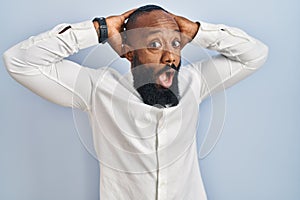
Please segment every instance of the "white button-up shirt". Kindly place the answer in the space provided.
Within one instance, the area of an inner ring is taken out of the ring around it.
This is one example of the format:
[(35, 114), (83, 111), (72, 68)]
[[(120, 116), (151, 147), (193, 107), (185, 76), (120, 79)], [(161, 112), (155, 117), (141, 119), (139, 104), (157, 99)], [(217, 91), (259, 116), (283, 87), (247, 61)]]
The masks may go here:
[[(180, 102), (176, 107), (158, 108), (144, 104), (140, 96), (133, 86), (131, 73), (123, 75), (110, 68), (91, 69), (65, 59), (70, 55), (75, 53), (82, 49), (98, 44), (97, 34), (91, 20), (76, 24), (60, 24), (51, 30), (28, 39), (16, 45), (5, 52), (4, 59), (7, 70), (14, 79), (37, 94), (59, 105), (78, 108), (88, 113), (93, 133), (93, 141), (95, 150), (100, 163), (100, 198), (106, 200), (203, 200), (207, 199), (199, 168), (195, 136), (197, 130), (198, 106), (209, 94), (221, 88), (231, 86), (256, 70), (263, 64), (267, 57), (268, 49), (264, 44), (248, 35), (239, 29), (226, 26), (221, 24), (217, 25), (202, 22), (197, 34), (191, 42), (202, 47), (218, 51), (219, 55), (210, 60), (191, 64), (182, 67), (179, 73), (179, 80)], [(68, 25), (72, 27), (59, 34)]]

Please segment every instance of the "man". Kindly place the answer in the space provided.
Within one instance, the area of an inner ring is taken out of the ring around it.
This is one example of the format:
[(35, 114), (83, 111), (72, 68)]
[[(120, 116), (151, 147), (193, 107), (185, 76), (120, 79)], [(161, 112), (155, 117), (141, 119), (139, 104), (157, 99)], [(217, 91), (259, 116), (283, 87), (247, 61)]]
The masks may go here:
[[(49, 31), (23, 41), (5, 52), (4, 59), (7, 70), (13, 78), (39, 95), (59, 105), (79, 108), (88, 113), (93, 132), (94, 145), (100, 164), (100, 198), (112, 200), (147, 200), (161, 200), (165, 199), (184, 200), (207, 200), (198, 165), (195, 137), (197, 127), (198, 105), (211, 93), (231, 86), (257, 70), (266, 60), (268, 49), (264, 44), (236, 28), (202, 22), (193, 22), (183, 17), (177, 16), (157, 6), (149, 5), (126, 12), (121, 15), (102, 18), (75, 24), (62, 24)], [(107, 41), (117, 53), (131, 62), (131, 73), (124, 76), (109, 68), (89, 69), (67, 60), (65, 58), (81, 49)], [(208, 61), (204, 61), (181, 67), (181, 50), (190, 41), (197, 45), (217, 51), (221, 54)]]

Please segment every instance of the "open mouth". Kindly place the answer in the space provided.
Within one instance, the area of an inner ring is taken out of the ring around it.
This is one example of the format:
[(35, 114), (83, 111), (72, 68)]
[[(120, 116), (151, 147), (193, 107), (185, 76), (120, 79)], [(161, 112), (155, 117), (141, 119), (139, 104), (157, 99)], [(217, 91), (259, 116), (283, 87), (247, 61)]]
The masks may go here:
[(157, 76), (157, 84), (158, 84), (165, 88), (169, 88), (172, 84), (175, 72), (176, 71), (172, 68), (168, 69), (161, 73)]

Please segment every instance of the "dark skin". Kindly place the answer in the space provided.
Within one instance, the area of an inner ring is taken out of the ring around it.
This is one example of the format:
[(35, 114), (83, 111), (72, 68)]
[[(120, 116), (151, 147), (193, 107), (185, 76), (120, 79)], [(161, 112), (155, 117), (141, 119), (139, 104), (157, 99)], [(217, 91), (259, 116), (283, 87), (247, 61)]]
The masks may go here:
[[(177, 67), (180, 61), (181, 49), (194, 38), (198, 31), (199, 27), (199, 23), (195, 22), (183, 17), (175, 15), (171, 13), (167, 13), (161, 10), (155, 10), (144, 14), (138, 17), (136, 21), (127, 28), (131, 30), (127, 37), (126, 44), (122, 46), (122, 39), (120, 34), (123, 30), (124, 23), (125, 21), (135, 9), (132, 9), (120, 15), (106, 17), (106, 21), (108, 29), (109, 45), (121, 56), (126, 57), (131, 62), (131, 66), (134, 67), (133, 62), (133, 58), (138, 58), (141, 64), (143, 64), (147, 67), (152, 67), (154, 72), (155, 73), (161, 70), (165, 65), (175, 64)], [(94, 21), (94, 25), (97, 31), (99, 25)], [(163, 81), (164, 80), (159, 80), (156, 82)]]

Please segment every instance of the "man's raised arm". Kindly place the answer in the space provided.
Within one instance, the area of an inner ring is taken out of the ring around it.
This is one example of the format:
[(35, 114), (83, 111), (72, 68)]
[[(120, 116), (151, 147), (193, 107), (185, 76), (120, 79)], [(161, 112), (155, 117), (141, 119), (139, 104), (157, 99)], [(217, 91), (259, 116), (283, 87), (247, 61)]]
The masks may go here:
[[(67, 57), (77, 52), (82, 49), (95, 45), (99, 42), (97, 33), (98, 25), (90, 20), (84, 22), (73, 24), (60, 24), (51, 30), (35, 36), (33, 36), (7, 50), (3, 56), (5, 65), (10, 75), (17, 81), (35, 93), (50, 101), (63, 106), (74, 107), (87, 111), (90, 107), (90, 99), (92, 88), (92, 75), (96, 71), (89, 68), (83, 67), (78, 64), (65, 59)], [(108, 37), (118, 34), (124, 22), (133, 10), (120, 15), (107, 17)]]
[(202, 61), (191, 65), (193, 69), (196, 69), (195, 73), (198, 73), (200, 77), (200, 81), (201, 89), (199, 98), (202, 100), (209, 95), (224, 88), (228, 88), (251, 74), (264, 64), (267, 58), (268, 52), (268, 47), (258, 40), (250, 36), (243, 31), (237, 28), (231, 27), (221, 24), (213, 24), (201, 22), (196, 26), (197, 23), (191, 21), (183, 17), (172, 15), (182, 29), (182, 33), (187, 36), (188, 40), (195, 44), (208, 49), (218, 51), (220, 55), (215, 56), (210, 60)]
[[(81, 49), (89, 47), (98, 44), (98, 38), (92, 21), (86, 21), (75, 24), (62, 24), (58, 25), (51, 30), (29, 38), (7, 50), (3, 56), (5, 65), (10, 75), (21, 84), (40, 96), (50, 101), (63, 106), (76, 107), (84, 110), (88, 108), (89, 105), (88, 98), (91, 87), (88, 80), (88, 69), (68, 60), (63, 59), (77, 52)], [(86, 90), (75, 91), (75, 85), (79, 73), (86, 73), (86, 81), (82, 81), (85, 85)]]

